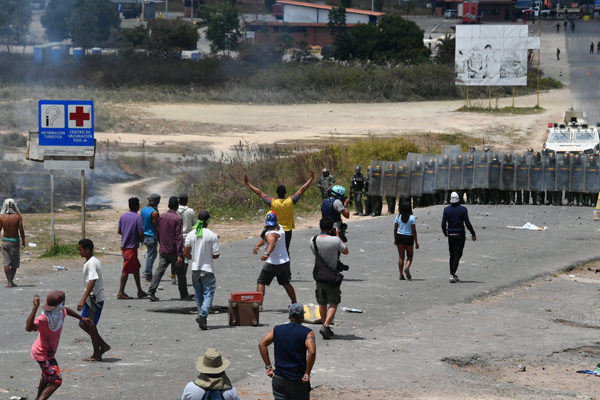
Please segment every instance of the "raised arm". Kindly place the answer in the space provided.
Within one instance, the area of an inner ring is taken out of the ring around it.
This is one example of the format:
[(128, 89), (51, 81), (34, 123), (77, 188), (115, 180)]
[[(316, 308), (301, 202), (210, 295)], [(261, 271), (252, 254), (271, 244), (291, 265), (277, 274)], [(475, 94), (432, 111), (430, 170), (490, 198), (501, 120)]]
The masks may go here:
[(246, 174), (244, 176), (244, 183), (256, 194), (261, 198), (263, 198), (265, 195), (259, 188), (250, 183)]
[(25, 328), (27, 332), (30, 332), (36, 330), (35, 324), (34, 323), (38, 307), (39, 307), (40, 299), (39, 295), (34, 295), (33, 300), (33, 307), (31, 312), (27, 319), (26, 326)]
[(299, 190), (298, 192), (301, 194), (303, 194), (308, 188), (314, 179), (314, 171), (312, 168), (310, 171), (310, 177)]

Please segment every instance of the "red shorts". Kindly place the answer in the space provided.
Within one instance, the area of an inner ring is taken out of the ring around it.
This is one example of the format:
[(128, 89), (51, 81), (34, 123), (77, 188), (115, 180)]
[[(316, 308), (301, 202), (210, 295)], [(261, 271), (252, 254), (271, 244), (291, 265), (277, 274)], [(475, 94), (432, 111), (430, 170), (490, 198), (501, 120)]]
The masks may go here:
[(138, 248), (129, 248), (125, 249), (121, 248), (123, 260), (124, 260), (123, 265), (122, 273), (131, 274), (138, 272), (141, 266), (138, 257)]

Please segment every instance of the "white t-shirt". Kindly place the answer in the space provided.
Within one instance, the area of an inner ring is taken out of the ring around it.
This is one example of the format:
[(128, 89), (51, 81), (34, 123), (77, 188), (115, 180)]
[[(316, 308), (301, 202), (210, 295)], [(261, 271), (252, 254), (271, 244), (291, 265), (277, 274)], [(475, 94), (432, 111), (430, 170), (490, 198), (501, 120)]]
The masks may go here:
[(185, 237), (192, 229), (197, 220), (194, 210), (186, 206), (179, 206), (177, 213), (182, 219), (183, 224), (182, 227), (183, 236)]
[[(181, 400), (202, 400), (205, 393), (205, 390), (201, 388), (192, 381), (187, 384), (182, 395)], [(224, 400), (240, 400), (237, 390), (233, 386), (232, 388), (221, 392)]]
[(83, 275), (84, 291), (87, 287), (89, 280), (96, 280), (96, 281), (91, 293), (96, 296), (96, 301), (101, 302), (105, 300), (104, 291), (104, 286), (102, 270), (101, 264), (100, 260), (93, 256), (83, 264)]
[(265, 237), (271, 234), (278, 234), (279, 238), (277, 241), (273, 250), (265, 262), (269, 264), (276, 265), (280, 265), (285, 263), (289, 261), (289, 256), (285, 244), (285, 231), (283, 227), (279, 224), (279, 230), (270, 230), (265, 233)]
[(196, 235), (196, 230), (193, 230), (186, 235), (184, 246), (191, 248), (192, 271), (196, 271), (199, 270), (214, 273), (213, 264), (213, 256), (219, 255), (219, 251), (218, 236), (208, 228), (203, 228), (202, 232), (204, 236), (198, 237)]

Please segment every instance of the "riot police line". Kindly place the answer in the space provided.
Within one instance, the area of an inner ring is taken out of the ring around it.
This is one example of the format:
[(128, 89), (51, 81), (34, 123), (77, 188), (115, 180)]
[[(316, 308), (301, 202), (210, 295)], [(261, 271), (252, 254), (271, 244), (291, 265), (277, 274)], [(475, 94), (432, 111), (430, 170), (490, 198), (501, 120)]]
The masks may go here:
[(401, 201), (412, 198), (414, 207), (422, 207), (449, 202), (450, 193), (454, 191), (458, 192), (462, 201), (472, 204), (514, 204), (595, 206), (600, 188), (600, 160), (597, 154), (536, 152), (531, 149), (522, 153), (479, 151), (473, 148), (468, 152), (455, 152), (447, 154), (423, 154), (409, 153), (406, 160), (398, 161), (371, 161), (368, 171), (368, 196), (373, 198), (394, 196)]

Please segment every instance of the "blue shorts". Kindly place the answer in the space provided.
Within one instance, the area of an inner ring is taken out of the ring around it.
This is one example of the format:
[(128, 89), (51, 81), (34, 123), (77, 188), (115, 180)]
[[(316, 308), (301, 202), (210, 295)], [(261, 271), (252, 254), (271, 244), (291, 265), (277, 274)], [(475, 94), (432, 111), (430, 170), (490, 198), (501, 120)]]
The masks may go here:
[[(87, 300), (84, 304), (81, 314), (82, 318), (89, 318), (93, 320), (95, 326), (96, 325), (97, 325), (99, 321), (102, 311), (104, 303), (104, 301), (96, 303), (100, 307), (98, 307), (93, 310), (89, 307)], [(92, 313), (93, 312), (93, 316), (90, 316)], [(81, 321), (80, 324), (82, 323)]]

